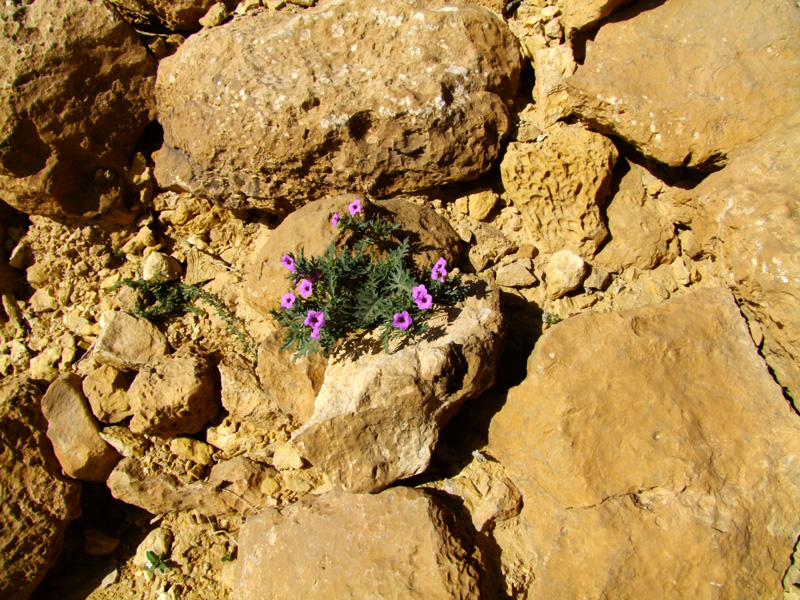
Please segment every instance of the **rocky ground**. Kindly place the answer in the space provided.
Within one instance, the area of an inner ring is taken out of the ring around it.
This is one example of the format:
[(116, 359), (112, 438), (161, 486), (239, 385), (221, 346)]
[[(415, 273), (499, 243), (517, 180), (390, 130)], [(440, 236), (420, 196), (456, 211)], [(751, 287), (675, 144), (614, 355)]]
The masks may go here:
[[(88, 61), (85, 48), (113, 48), (89, 79), (113, 97), (110, 78), (137, 92), (114, 125), (118, 99), (101, 103), (105, 121), (62, 101), (72, 88), (51, 85), (0, 98), (10, 133), (1, 148), (0, 356), (4, 497), (5, 598), (204, 599), (283, 597), (565, 598), (640, 597), (757, 598), (796, 594), (793, 554), (800, 530), (796, 395), (800, 391), (797, 246), (798, 54), (791, 24), (800, 24), (796, 3), (772, 0), (757, 9), (739, 0), (646, 2), (529, 0), (421, 8), (400, 2), (329, 2), (149, 3), (114, 0), (120, 16), (75, 37), (70, 60)], [(293, 361), (276, 349), (281, 334), (268, 314), (285, 285), (281, 253), (327, 246), (330, 216), (358, 196), (369, 210), (386, 210), (434, 256), (443, 256), (483, 293), (436, 317), (441, 335), (424, 337), (394, 353)], [(17, 78), (54, 48), (34, 40), (31, 23), (69, 24), (74, 6), (36, 1), (43, 15), (7, 7), (0, 56), (25, 47), (13, 68)], [(167, 316), (149, 322), (138, 315), (159, 301), (129, 282), (165, 283), (189, 295), (186, 310), (172, 296)], [(83, 22), (106, 22), (109, 8), (92, 1)], [(71, 125), (54, 134), (49, 111)], [(113, 143), (99, 143), (104, 130), (118, 131)], [(381, 47), (399, 64), (380, 62)]]

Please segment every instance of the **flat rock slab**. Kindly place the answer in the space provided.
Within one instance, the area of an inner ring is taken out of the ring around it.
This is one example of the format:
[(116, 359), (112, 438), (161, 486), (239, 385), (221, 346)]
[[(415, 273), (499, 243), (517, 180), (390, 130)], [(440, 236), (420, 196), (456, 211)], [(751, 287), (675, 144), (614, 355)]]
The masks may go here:
[(26, 3), (3, 3), (0, 7), (0, 105), (0, 192), (5, 201), (23, 212), (50, 216), (73, 215), (94, 215), (111, 205), (119, 198), (130, 159), (130, 150), (152, 118), (156, 63), (141, 42), (136, 31), (100, 0), (40, 0)]
[(797, 539), (797, 515), (800, 508), (800, 419), (791, 409), (754, 346), (746, 324), (729, 290), (705, 289), (659, 305), (622, 313), (577, 315), (551, 328), (539, 339), (528, 362), (527, 379), (509, 392), (507, 402), (491, 422), (488, 451), (503, 463), (523, 494), (522, 523), (529, 564), (537, 576), (528, 593), (535, 598), (645, 598), (657, 588), (660, 599), (777, 597)]
[(381, 490), (395, 481), (424, 472), (428, 466), (441, 429), (466, 400), (477, 396), (493, 385), (505, 332), (505, 324), (501, 313), (487, 301), (468, 299), (467, 305), (450, 308), (428, 322), (432, 330), (418, 341), (391, 354), (367, 351), (356, 357), (333, 358), (326, 369), (324, 381), (315, 401), (315, 411), (311, 419), (293, 434), (293, 442), (303, 456), (316, 467), (327, 474), (335, 485), (349, 492), (372, 492)]
[(96, 340), (93, 354), (97, 362), (114, 368), (121, 371), (137, 370), (152, 361), (167, 354), (169, 350), (169, 345), (165, 335), (154, 325), (145, 319), (123, 311), (108, 311), (102, 315), (100, 320), (102, 328)]
[(233, 208), (252, 207), (280, 212), (329, 193), (353, 192), (388, 195), (476, 177), (489, 170), (509, 129), (509, 104), (514, 95), (521, 66), (517, 42), (500, 18), (486, 10), (460, 0), (447, 3), (410, 0), (329, 0), (299, 14), (264, 12), (240, 16), (229, 23), (192, 35), (174, 55), (160, 62), (156, 87), (157, 111), (164, 130), (164, 146), (154, 157), (159, 185), (186, 190)]
[(9, 600), (26, 600), (54, 563), (60, 552), (64, 534), (70, 521), (80, 515), (80, 484), (64, 478), (45, 431), (47, 424), (38, 405), (41, 394), (34, 384), (22, 378), (7, 377), (0, 380), (0, 499), (0, 597)]
[(470, 549), (462, 540), (451, 516), (426, 493), (410, 488), (394, 488), (375, 495), (333, 493), (311, 500), (300, 501), (280, 513), (271, 509), (249, 518), (242, 528), (239, 539), (239, 559), (236, 564), (235, 595), (241, 600), (266, 600), (292, 598), (328, 600), (334, 598), (366, 598), (446, 600), (459, 599), (464, 600), (482, 597), (480, 576)]
[(587, 48), (585, 62), (567, 82), (576, 116), (628, 141), (649, 157), (672, 166), (714, 167), (724, 165), (727, 153), (773, 127), (785, 114), (796, 109), (800, 88), (800, 10), (795, 3), (785, 0), (669, 0), (646, 0), (602, 27)]

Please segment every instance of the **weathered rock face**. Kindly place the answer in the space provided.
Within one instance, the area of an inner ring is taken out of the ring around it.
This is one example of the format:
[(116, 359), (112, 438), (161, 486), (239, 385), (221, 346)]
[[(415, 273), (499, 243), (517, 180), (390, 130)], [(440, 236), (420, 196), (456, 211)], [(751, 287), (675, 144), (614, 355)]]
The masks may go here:
[(622, 177), (617, 191), (608, 202), (605, 212), (610, 234), (610, 238), (595, 258), (594, 263), (612, 272), (620, 272), (631, 266), (644, 270), (652, 269), (659, 264), (672, 261), (677, 257), (678, 247), (674, 227), (662, 203), (654, 200), (648, 192), (648, 186), (653, 189), (656, 184), (653, 176), (642, 167), (628, 161), (626, 165), (619, 165), (628, 169)]
[(132, 415), (126, 392), (130, 383), (123, 373), (108, 365), (102, 365), (87, 374), (82, 383), (82, 390), (91, 407), (92, 412), (97, 419), (105, 423), (117, 423)]
[(41, 401), (41, 409), (48, 423), (47, 434), (52, 443), (57, 457), (65, 472), (73, 478), (89, 481), (104, 482), (112, 470), (120, 459), (120, 455), (99, 436), (99, 428), (81, 391), (81, 379), (73, 374), (56, 379), (49, 387)]
[(700, 244), (715, 255), (728, 270), (734, 293), (745, 301), (745, 310), (761, 323), (764, 333), (764, 355), (782, 386), (786, 387), (796, 403), (800, 400), (800, 314), (797, 309), (800, 301), (800, 217), (797, 212), (800, 189), (797, 174), (800, 169), (800, 113), (794, 113), (767, 135), (743, 147), (736, 153), (726, 168), (706, 178), (691, 194), (697, 201), (700, 209), (691, 225)]
[(250, 206), (272, 211), (288, 209), (329, 193), (360, 192), (378, 196), (410, 191), (451, 181), (475, 178), (489, 169), (508, 130), (508, 104), (515, 92), (521, 62), (516, 41), (500, 19), (482, 8), (456, 0), (447, 4), (405, 0), (330, 0), (299, 15), (263, 12), (244, 16), (222, 26), (202, 31), (188, 39), (175, 55), (160, 62), (156, 92), (159, 120), (164, 128), (164, 147), (154, 155), (157, 179), (162, 186), (179, 188), (233, 207)]
[(391, 354), (366, 352), (355, 358), (333, 358), (328, 365), (312, 418), (292, 435), (294, 444), (308, 461), (327, 474), (335, 485), (350, 492), (371, 492), (380, 490), (397, 480), (421, 473), (428, 467), (432, 451), (441, 429), (467, 399), (473, 398), (493, 385), (504, 333), (503, 318), (496, 306), (472, 299), (471, 305), (449, 309), (429, 321), (433, 333), (420, 341)]
[(273, 386), (279, 386), (286, 383), (283, 378), (277, 378), (268, 385), (262, 385), (252, 367), (241, 355), (227, 355), (218, 366), (221, 383), (221, 398), (222, 404), (232, 418), (238, 421), (246, 421), (267, 429), (277, 428), (282, 422), (286, 424), (287, 420), (276, 399), (285, 395), (273, 393)]
[(611, 175), (618, 153), (610, 140), (579, 125), (559, 124), (547, 130), (545, 139), (537, 142), (511, 143), (501, 165), (503, 183), (507, 193), (522, 215), (533, 236), (532, 242), (543, 252), (554, 252), (565, 249), (573, 250), (585, 258), (591, 257), (608, 234), (601, 215), (601, 209), (611, 182)]
[(600, 20), (608, 16), (619, 7), (630, 3), (631, 0), (556, 0), (555, 4), (560, 10), (563, 16), (562, 20), (567, 28), (582, 30), (589, 28)]
[(795, 109), (800, 91), (800, 42), (796, 33), (800, 25), (800, 11), (795, 3), (779, 0), (752, 3), (745, 0), (685, 0), (665, 2), (650, 0), (637, 4), (631, 17), (604, 25), (587, 49), (585, 62), (567, 82), (577, 116), (630, 142), (646, 155), (668, 165), (705, 167), (724, 164), (726, 155), (736, 147), (755, 138), (776, 124), (782, 116)]
[(20, 378), (7, 377), (0, 381), (0, 482), (0, 596), (9, 600), (25, 600), (45, 575), (59, 554), (64, 533), (70, 521), (80, 515), (79, 499), (80, 484), (62, 479), (61, 469), (45, 433), (47, 425), (38, 406), (40, 392), (32, 383)]
[(130, 148), (151, 120), (156, 65), (133, 29), (100, 1), (59, 1), (39, 0), (32, 3), (6, 3), (0, 9), (0, 61), (4, 66), (0, 87), (0, 190), (6, 202), (26, 213), (53, 216), (67, 214), (92, 215), (101, 211), (118, 199), (128, 165)]
[(488, 450), (503, 463), (523, 494), (522, 535), (530, 545), (528, 558), (536, 575), (529, 594), (545, 598), (642, 598), (657, 588), (663, 598), (766, 597), (780, 595), (781, 581), (797, 538), (797, 512), (800, 507), (800, 424), (752, 343), (747, 326), (728, 290), (707, 289), (651, 307), (622, 313), (577, 315), (551, 328), (539, 339), (529, 360), (526, 381), (510, 391), (506, 404), (491, 422)]
[(138, 317), (122, 311), (110, 311), (103, 314), (101, 318), (102, 329), (96, 340), (94, 351), (94, 357), (99, 363), (111, 366), (122, 371), (135, 370), (152, 361), (166, 354), (170, 349), (165, 335), (155, 326), (144, 318)]
[[(323, 199), (309, 204), (291, 214), (272, 232), (268, 241), (255, 257), (246, 279), (245, 299), (265, 316), (269, 316), (269, 310), (279, 308), (281, 295), (288, 291), (287, 271), (280, 261), (285, 253), (299, 253), (302, 249), (306, 256), (322, 255), (337, 234), (337, 229), (331, 225), (331, 217), (336, 213), (347, 214), (348, 204), (358, 196), (342, 195)], [(457, 264), (461, 246), (459, 237), (449, 224), (431, 208), (415, 204), (399, 198), (376, 202), (362, 201), (362, 210), (366, 218), (380, 217), (389, 222), (398, 224), (402, 227), (398, 236), (407, 236), (412, 240), (413, 258), (416, 266), (421, 269), (430, 269), (441, 256), (451, 264)], [(338, 239), (346, 243), (345, 235)]]
[[(138, 25), (160, 25), (172, 30), (195, 31), (200, 28), (199, 21), (218, 0), (109, 0), (112, 5), (129, 21)], [(230, 0), (223, 2), (229, 9), (233, 9), (237, 2)]]
[(170, 437), (182, 434), (192, 434), (201, 430), (208, 421), (216, 416), (220, 407), (211, 365), (205, 357), (184, 351), (171, 355), (161, 357), (141, 369), (128, 390), (128, 396), (133, 414), (130, 424), (131, 432)]
[(435, 503), (431, 496), (411, 488), (393, 488), (376, 495), (328, 494), (310, 501), (302, 501), (279, 513), (272, 509), (248, 518), (240, 533), (235, 589), (236, 597), (245, 600), (291, 598), (325, 599), (347, 597), (373, 597), (400, 599), (476, 599), (481, 597), (480, 573), (470, 556), (471, 552), (452, 525), (452, 517)]

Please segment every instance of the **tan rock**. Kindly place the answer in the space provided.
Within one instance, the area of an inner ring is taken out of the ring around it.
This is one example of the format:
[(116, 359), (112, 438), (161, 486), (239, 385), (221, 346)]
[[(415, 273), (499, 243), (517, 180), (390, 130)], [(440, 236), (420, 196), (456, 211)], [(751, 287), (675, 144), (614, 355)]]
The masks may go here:
[(111, 366), (121, 371), (137, 370), (146, 364), (166, 354), (169, 350), (169, 346), (165, 336), (151, 323), (147, 320), (122, 311), (107, 311), (101, 317), (101, 331), (96, 340), (94, 351), (94, 357), (99, 363)]
[(117, 423), (133, 415), (126, 393), (131, 381), (121, 372), (108, 365), (101, 365), (88, 373), (82, 383), (82, 390), (91, 407), (92, 412), (97, 419), (105, 423)]
[(99, 436), (99, 428), (81, 391), (80, 378), (74, 375), (68, 375), (55, 380), (42, 398), (41, 405), (42, 411), (48, 423), (47, 433), (59, 462), (66, 473), (76, 479), (99, 482), (105, 482), (109, 474), (120, 459), (120, 455)]
[(481, 221), (487, 218), (494, 209), (499, 200), (499, 196), (491, 190), (484, 190), (469, 195), (467, 199), (468, 205), (468, 213), (470, 218)]
[(0, 478), (2, 482), (2, 502), (0, 506), (0, 596), (9, 600), (25, 600), (41, 581), (60, 553), (64, 534), (70, 521), (80, 515), (80, 484), (62, 477), (59, 463), (45, 434), (47, 424), (38, 405), (41, 394), (34, 384), (23, 378), (3, 377), (0, 381)]
[(276, 446), (274, 452), (272, 463), (273, 467), (279, 471), (290, 469), (299, 469), (303, 467), (304, 462), (301, 456), (291, 443), (284, 443)]
[(677, 257), (678, 249), (675, 239), (674, 226), (659, 202), (648, 195), (645, 183), (650, 176), (644, 168), (627, 161), (628, 171), (622, 178), (614, 195), (609, 199), (605, 210), (610, 238), (592, 262), (612, 272), (618, 273), (633, 265), (641, 270), (649, 270), (664, 262), (671, 262)]
[(336, 486), (348, 491), (363, 492), (380, 490), (397, 480), (421, 473), (427, 468), (440, 430), (467, 399), (474, 398), (493, 384), (505, 327), (502, 316), (488, 301), (482, 305), (473, 299), (474, 304), (445, 310), (428, 322), (432, 330), (441, 332), (398, 349), (391, 355), (382, 351), (366, 352), (356, 357), (337, 357), (329, 363), (312, 418), (293, 434), (293, 444), (309, 462), (327, 475)]
[(207, 484), (218, 490), (219, 497), (233, 510), (241, 514), (250, 514), (271, 505), (270, 495), (265, 490), (269, 490), (268, 480), (272, 480), (277, 474), (274, 468), (248, 459), (244, 457), (238, 457), (219, 463), (212, 468)]
[[(549, 329), (538, 341), (529, 360), (526, 380), (510, 391), (507, 402), (491, 422), (488, 451), (500, 461), (523, 493), (522, 536), (527, 546), (522, 558), (536, 575), (527, 592), (529, 597), (564, 598), (641, 598), (651, 596), (657, 587), (659, 598), (718, 597), (745, 598), (778, 596), (797, 536), (796, 515), (800, 506), (800, 424), (754, 347), (738, 308), (728, 290), (706, 289), (658, 305), (624, 313), (577, 315)], [(500, 547), (509, 539), (499, 536)]]
[[(289, 215), (272, 233), (267, 242), (256, 255), (247, 276), (244, 294), (247, 302), (267, 317), (270, 309), (279, 309), (280, 296), (287, 291), (287, 271), (280, 262), (282, 256), (287, 253), (299, 254), (301, 248), (306, 256), (322, 255), (337, 234), (330, 221), (334, 213), (346, 214), (348, 204), (358, 197), (353, 194), (326, 198), (309, 204)], [(451, 264), (457, 264), (461, 246), (458, 236), (446, 220), (429, 207), (416, 204), (400, 198), (376, 202), (362, 201), (362, 209), (366, 218), (379, 218), (402, 226), (398, 236), (409, 236), (413, 242), (415, 264), (421, 269), (430, 269), (441, 256)], [(336, 242), (344, 244), (347, 238), (341, 235)]]
[(214, 27), (223, 23), (230, 15), (230, 13), (225, 5), (221, 2), (217, 2), (211, 6), (208, 11), (203, 17), (199, 19), (199, 24), (205, 28)]
[(542, 269), (548, 298), (552, 300), (560, 298), (566, 294), (579, 288), (589, 272), (588, 266), (578, 254), (569, 250), (562, 250), (547, 257), (543, 257), (544, 263)]
[(128, 397), (133, 415), (130, 425), (131, 431), (164, 437), (172, 437), (182, 434), (193, 434), (201, 430), (207, 422), (217, 415), (220, 406), (211, 366), (206, 358), (188, 351), (184, 351), (157, 359), (141, 369), (128, 390)]
[(410, 488), (394, 488), (375, 495), (331, 494), (296, 503), (281, 514), (272, 509), (248, 518), (240, 533), (235, 592), (241, 600), (262, 600), (274, 598), (294, 598), (323, 599), (351, 597), (451, 599), (476, 599), (481, 597), (480, 557), (473, 557), (453, 524), (452, 517), (427, 494)]
[(156, 88), (159, 121), (164, 127), (164, 146), (154, 154), (156, 179), (162, 187), (183, 189), (234, 208), (250, 207), (283, 212), (330, 193), (356, 192), (384, 197), (458, 180), (473, 179), (490, 168), (509, 129), (509, 107), (521, 68), (517, 42), (500, 18), (479, 7), (463, 1), (423, 3), (400, 0), (341, 0), (299, 12), (254, 12), (189, 37), (174, 55), (161, 60)]
[(535, 56), (536, 72), (536, 79), (533, 95), (538, 109), (541, 113), (544, 126), (550, 126), (568, 114), (570, 109), (569, 96), (566, 90), (565, 80), (575, 72), (577, 65), (570, 45), (565, 44), (549, 48), (543, 48), (537, 51)]
[(169, 448), (172, 453), (201, 465), (208, 466), (213, 462), (212, 458), (213, 448), (207, 444), (201, 441), (185, 437), (178, 437), (170, 440)]
[(587, 259), (592, 256), (608, 234), (602, 218), (601, 210), (611, 182), (611, 174), (618, 154), (610, 140), (579, 125), (558, 124), (548, 129), (542, 141), (527, 143), (511, 143), (501, 165), (501, 173), (506, 192), (520, 212), (532, 236), (530, 242), (544, 252), (553, 252), (569, 248)]
[(630, 18), (621, 18), (603, 26), (587, 49), (586, 59), (567, 84), (574, 103), (574, 113), (580, 118), (623, 138), (649, 157), (669, 165), (707, 167), (723, 165), (729, 152), (775, 126), (784, 115), (796, 110), (800, 84), (800, 40), (796, 34), (800, 24), (800, 11), (790, 2), (771, 0), (755, 3), (744, 0), (684, 0), (664, 3), (652, 0), (631, 9)]
[(556, 0), (556, 4), (563, 16), (563, 21), (568, 28), (582, 30), (589, 29), (599, 21), (603, 19), (619, 8), (630, 3), (630, 0)]
[(131, 432), (127, 427), (121, 426), (109, 426), (102, 429), (99, 433), (100, 437), (110, 445), (117, 450), (118, 453), (124, 457), (142, 457), (149, 448), (151, 444), (145, 437)]
[(26, 213), (56, 216), (68, 214), (93, 215), (107, 208), (119, 198), (132, 147), (151, 119), (156, 63), (141, 43), (135, 30), (122, 20), (100, 0), (65, 0), (25, 5), (3, 4), (0, 8), (0, 61), (4, 66), (0, 86), (0, 192), (7, 203)]
[(764, 355), (779, 382), (797, 402), (800, 397), (800, 313), (797, 309), (800, 298), (800, 219), (797, 212), (797, 202), (800, 192), (797, 174), (800, 169), (800, 113), (794, 113), (768, 135), (743, 147), (734, 155), (726, 168), (706, 178), (691, 194), (700, 210), (696, 214), (692, 226), (700, 246), (715, 256), (728, 274), (736, 296), (744, 300), (743, 310), (762, 325), (765, 339)]
[(531, 259), (527, 258), (522, 258), (509, 263), (498, 268), (496, 275), (496, 281), (497, 285), (505, 287), (529, 287), (538, 282), (533, 272), (533, 263)]
[(177, 260), (172, 257), (159, 252), (153, 252), (142, 262), (142, 279), (147, 281), (160, 282), (172, 281), (180, 278), (181, 272), (181, 267)]
[[(289, 380), (285, 379), (295, 374), (302, 386), (303, 379), (291, 363), (286, 362), (286, 355), (279, 356), (276, 348), (274, 358), (287, 368), (283, 376), (269, 377), (267, 371), (272, 370), (274, 376), (277, 364), (264, 359), (260, 363), (266, 380), (263, 385), (256, 375), (253, 365), (241, 356), (234, 354), (227, 355), (218, 366), (221, 383), (221, 400), (223, 406), (236, 421), (244, 421), (269, 429), (277, 428), (282, 424), (287, 423), (287, 419), (280, 407), (281, 404), (288, 409), (298, 398), (295, 393), (303, 397), (302, 391), (296, 389), (283, 395), (278, 391), (289, 387)], [(268, 343), (265, 339), (259, 349), (259, 356), (263, 357), (266, 350), (261, 350)], [(314, 391), (310, 389), (310, 400), (313, 406)], [(283, 402), (279, 402), (279, 398), (283, 398)], [(309, 388), (312, 383), (308, 380)]]
[[(188, 31), (195, 31), (201, 27), (199, 21), (215, 3), (215, 0), (110, 0), (111, 4), (130, 22), (138, 25), (161, 26), (171, 30)], [(223, 3), (228, 9), (232, 9), (237, 3), (233, 0), (227, 0)]]

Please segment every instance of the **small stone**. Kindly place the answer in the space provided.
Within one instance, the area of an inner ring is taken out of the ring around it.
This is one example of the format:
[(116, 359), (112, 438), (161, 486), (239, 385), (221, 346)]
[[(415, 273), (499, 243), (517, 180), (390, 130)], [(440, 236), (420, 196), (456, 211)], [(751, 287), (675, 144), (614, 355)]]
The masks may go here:
[(98, 589), (103, 590), (109, 587), (117, 582), (119, 578), (119, 569), (114, 569), (103, 578)]
[(173, 535), (171, 531), (163, 527), (159, 527), (150, 532), (138, 546), (133, 560), (133, 564), (138, 567), (145, 568), (148, 563), (147, 552), (149, 551), (164, 559), (168, 558), (173, 539)]
[(277, 446), (275, 449), (272, 461), (273, 467), (280, 471), (291, 469), (301, 469), (304, 463), (303, 459), (299, 453), (291, 443), (285, 443)]
[(672, 270), (675, 280), (679, 285), (688, 286), (691, 282), (691, 274), (682, 257), (677, 257), (672, 263)]
[(596, 265), (589, 265), (589, 273), (583, 283), (585, 290), (604, 290), (609, 284), (611, 280), (611, 276), (608, 271)]
[(468, 196), (468, 213), (471, 218), (480, 221), (484, 220), (494, 209), (497, 204), (499, 197), (496, 193), (490, 190), (486, 190), (475, 193)]
[(280, 473), (284, 484), (285, 488), (300, 495), (309, 493), (313, 488), (314, 486), (302, 472), (288, 471)]
[(463, 196), (458, 198), (457, 198), (454, 204), (456, 210), (460, 213), (465, 215), (469, 214), (469, 196)]
[(153, 231), (146, 225), (138, 231), (136, 235), (123, 245), (121, 249), (123, 253), (136, 255), (141, 253), (146, 248), (159, 246)]
[(178, 437), (170, 441), (170, 450), (173, 454), (192, 461), (200, 465), (209, 466), (212, 462), (212, 447), (201, 441), (185, 437)]
[(202, 27), (208, 28), (217, 26), (223, 23), (230, 15), (230, 14), (226, 6), (221, 2), (216, 2), (208, 11), (205, 16), (199, 19), (199, 22)]
[(576, 253), (570, 250), (562, 250), (552, 254), (543, 269), (548, 299), (553, 300), (557, 299), (578, 288), (583, 281), (588, 271), (588, 267), (582, 258)]
[(102, 365), (87, 374), (82, 384), (82, 388), (96, 418), (105, 423), (117, 423), (133, 415), (126, 392), (131, 383), (124, 374), (110, 365)]
[(50, 282), (50, 269), (49, 265), (42, 263), (39, 263), (29, 266), (26, 273), (26, 278), (33, 288), (37, 288), (37, 289)]
[(40, 288), (31, 296), (30, 300), (31, 308), (37, 313), (46, 312), (56, 310), (59, 306), (58, 302), (51, 289), (49, 288)]
[(270, 476), (265, 476), (262, 480), (260, 487), (261, 493), (268, 496), (274, 496), (281, 488), (280, 484), (276, 480)]
[(697, 259), (701, 256), (702, 252), (694, 234), (691, 230), (683, 230), (678, 233), (678, 237), (680, 241), (681, 250), (689, 257), (693, 259)]
[(298, 6), (307, 7), (311, 7), (315, 5), (316, 0), (289, 0), (289, 2)]
[(152, 252), (144, 261), (142, 267), (142, 279), (147, 281), (160, 282), (174, 281), (180, 277), (181, 273), (181, 268), (180, 263), (172, 257), (159, 252)]
[(496, 277), (496, 283), (501, 286), (506, 287), (529, 287), (538, 282), (533, 272), (533, 262), (529, 259), (518, 259), (497, 269)]
[(83, 547), (85, 552), (90, 556), (100, 556), (110, 554), (116, 550), (120, 542), (118, 538), (111, 537), (101, 530), (95, 527), (86, 527), (83, 531)]
[(108, 311), (101, 315), (100, 322), (102, 328), (95, 345), (94, 356), (99, 363), (106, 364), (123, 371), (136, 370), (151, 361), (166, 354), (168, 350), (168, 344), (165, 336), (149, 321), (122, 311)]
[(119, 452), (124, 457), (134, 457), (139, 458), (143, 456), (151, 444), (144, 436), (137, 435), (124, 426), (109, 426), (102, 429), (99, 433), (100, 437)]

